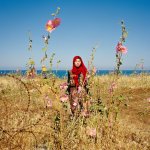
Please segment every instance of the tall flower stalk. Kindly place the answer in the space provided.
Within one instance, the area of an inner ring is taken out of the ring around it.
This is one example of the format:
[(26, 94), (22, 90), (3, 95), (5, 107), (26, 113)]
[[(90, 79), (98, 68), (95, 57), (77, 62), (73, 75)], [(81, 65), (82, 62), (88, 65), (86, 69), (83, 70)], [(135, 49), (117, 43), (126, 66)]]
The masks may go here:
[[(42, 74), (45, 79), (47, 78), (47, 72), (48, 74), (47, 69), (47, 68), (45, 63), (48, 58), (47, 52), (49, 44), (49, 42), (51, 35), (50, 37), (51, 32), (55, 30), (60, 24), (61, 20), (60, 18), (56, 18), (56, 17), (59, 13), (60, 12), (60, 8), (58, 7), (55, 13), (51, 14), (51, 15), (53, 18), (53, 20), (48, 20), (45, 26), (46, 31), (48, 32), (47, 36), (43, 35), (43, 37), (42, 37), (44, 40), (44, 48), (43, 46), (42, 50), (44, 53), (44, 55), (41, 60), (42, 68)], [(54, 57), (52, 53), (52, 56), (50, 58), (50, 67), (49, 72), (50, 74), (52, 69), (52, 65), (53, 57)]]
[[(44, 56), (42, 57), (41, 62), (42, 66), (44, 66), (46, 68), (45, 62), (48, 57), (47, 53), (49, 42), (51, 35), (50, 37), (51, 32), (55, 30), (60, 24), (61, 20), (60, 18), (56, 18), (56, 17), (59, 13), (60, 12), (60, 8), (58, 6), (56, 12), (51, 14), (51, 15), (53, 18), (52, 20), (48, 20), (45, 26), (47, 32), (48, 32), (47, 36), (44, 36), (43, 34), (44, 43), (44, 47), (42, 49), (43, 53), (44, 51)], [(52, 67), (52, 62), (54, 55), (53, 57), (53, 53), (50, 59), (50, 71)]]
[(53, 62), (55, 55), (55, 53), (52, 53), (50, 59), (49, 64), (50, 66), (49, 73), (52, 74), (52, 70)]
[[(27, 71), (27, 76), (33, 78), (35, 75), (35, 64), (34, 60), (30, 57), (28, 60), (27, 65), (26, 63)], [(32, 51), (32, 41), (30, 31), (29, 34), (29, 38), (28, 49), (31, 53)]]
[(120, 73), (120, 67), (122, 64), (122, 54), (126, 54), (127, 52), (127, 48), (124, 46), (123, 45), (125, 42), (126, 37), (127, 39), (128, 33), (126, 30), (124, 23), (124, 21), (121, 21), (122, 33), (120, 40), (117, 45), (116, 48), (116, 63), (117, 63), (115, 72), (118, 76)]

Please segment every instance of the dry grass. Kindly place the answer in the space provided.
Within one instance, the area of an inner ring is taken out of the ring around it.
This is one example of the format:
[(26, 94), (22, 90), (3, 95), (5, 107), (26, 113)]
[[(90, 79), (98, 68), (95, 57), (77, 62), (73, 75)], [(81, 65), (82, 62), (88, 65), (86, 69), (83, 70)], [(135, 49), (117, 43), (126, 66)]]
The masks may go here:
[[(118, 150), (146, 150), (150, 149), (150, 126), (149, 128), (150, 120), (150, 102), (148, 102), (148, 98), (150, 98), (150, 75), (144, 75), (122, 76), (118, 78), (112, 75), (107, 75), (93, 78), (91, 82), (91, 98), (90, 115), (87, 119), (81, 116), (70, 118), (68, 104), (65, 105), (60, 102), (60, 95), (64, 94), (59, 88), (60, 83), (67, 81), (63, 79), (52, 78), (48, 79), (42, 79), (38, 77), (33, 80), (29, 80), (24, 78), (20, 80), (20, 78), (10, 76), (0, 77), (0, 109), (1, 107), (0, 116), (0, 148), (3, 150), (17, 149), (28, 150), (61, 150), (59, 149), (66, 150)], [(92, 128), (96, 129), (96, 136), (89, 136), (87, 132), (88, 128)], [(51, 99), (52, 103), (52, 107), (47, 107), (47, 102), (45, 98), (46, 94)]]

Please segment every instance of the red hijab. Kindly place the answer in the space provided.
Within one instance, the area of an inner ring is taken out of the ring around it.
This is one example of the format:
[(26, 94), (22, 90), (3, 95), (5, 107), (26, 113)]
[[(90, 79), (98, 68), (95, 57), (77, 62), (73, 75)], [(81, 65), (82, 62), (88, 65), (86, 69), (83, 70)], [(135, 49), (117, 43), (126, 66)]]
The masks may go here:
[[(84, 81), (86, 76), (87, 70), (87, 69), (84, 64), (81, 57), (79, 56), (75, 56), (73, 59), (73, 65), (72, 70), (71, 70), (74, 75), (77, 75), (73, 77), (73, 78), (75, 82), (76, 86), (79, 86), (78, 77), (82, 72), (84, 79)], [(78, 67), (75, 66), (75, 63), (76, 59), (80, 59), (81, 61), (81, 65)]]

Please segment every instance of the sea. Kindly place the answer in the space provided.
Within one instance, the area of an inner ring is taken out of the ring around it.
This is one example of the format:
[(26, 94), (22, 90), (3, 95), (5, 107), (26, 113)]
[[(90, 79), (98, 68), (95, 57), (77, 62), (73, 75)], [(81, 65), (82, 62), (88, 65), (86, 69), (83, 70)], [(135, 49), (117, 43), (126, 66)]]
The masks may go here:
[[(128, 76), (133, 74), (137, 74), (146, 73), (150, 75), (150, 70), (121, 70), (121, 74), (123, 75), (127, 75)], [(28, 70), (22, 70), (18, 71), (14, 70), (0, 70), (0, 75), (3, 75), (1, 76), (8, 74), (18, 74), (18, 73), (22, 75), (23, 76), (25, 76), (27, 71)], [(67, 77), (68, 71), (69, 70), (52, 70), (52, 73), (56, 76), (60, 78), (62, 78)], [(114, 72), (114, 70), (97, 70), (96, 73), (96, 75), (100, 76), (110, 74)], [(39, 76), (41, 74), (41, 70), (36, 70), (36, 72)]]

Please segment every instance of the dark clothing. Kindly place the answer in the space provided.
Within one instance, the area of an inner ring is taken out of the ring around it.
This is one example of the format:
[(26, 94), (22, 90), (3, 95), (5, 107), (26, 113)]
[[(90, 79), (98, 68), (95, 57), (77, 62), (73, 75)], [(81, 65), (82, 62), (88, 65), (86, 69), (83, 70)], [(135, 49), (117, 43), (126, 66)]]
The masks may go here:
[(80, 111), (85, 108), (83, 108), (83, 103), (85, 102), (87, 97), (86, 96), (88, 92), (87, 83), (87, 81), (83, 81), (83, 76), (81, 73), (78, 77), (78, 80), (79, 86), (76, 85), (74, 79), (73, 80), (74, 74), (70, 71), (68, 71), (68, 87), (67, 91), (69, 95), (69, 98), (71, 110), (73, 114), (78, 110)]

